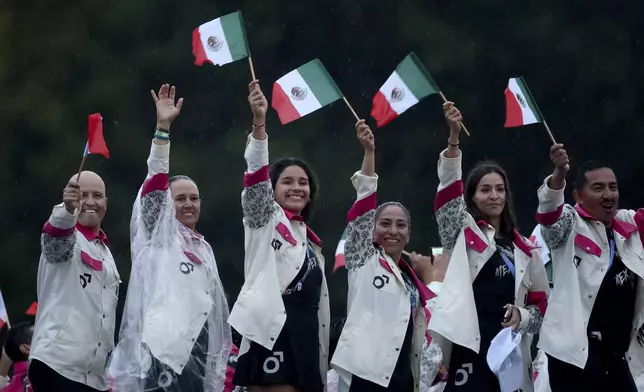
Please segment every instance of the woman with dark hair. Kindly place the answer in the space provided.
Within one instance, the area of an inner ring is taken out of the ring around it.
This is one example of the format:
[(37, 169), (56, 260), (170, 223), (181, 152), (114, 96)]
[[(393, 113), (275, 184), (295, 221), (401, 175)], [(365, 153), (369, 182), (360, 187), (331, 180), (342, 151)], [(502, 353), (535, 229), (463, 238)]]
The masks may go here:
[(299, 159), (289, 158), (278, 160), (269, 169), (268, 142), (265, 127), (267, 102), (256, 80), (249, 85), (249, 101), (253, 115), (252, 133), (248, 137), (244, 156), (247, 164), (242, 195), (243, 222), (245, 237), (245, 281), (229, 319), (229, 324), (243, 336), (234, 381), (235, 385), (248, 386), (250, 392), (322, 392), (325, 388), (328, 362), (329, 326), (330, 317), (328, 292), (324, 272), (324, 259), (321, 252), (321, 241), (307, 225), (310, 220), (317, 189), (316, 179), (308, 165)]
[[(461, 114), (451, 101), (443, 105), (450, 132), (447, 149), (441, 152), (438, 165), (439, 187), (435, 202), (435, 208), (441, 242), (451, 258), (430, 323), (432, 334), (444, 343), (442, 348), (449, 370), (448, 383), (445, 391), (500, 391), (499, 381), (489, 368), (486, 359), (488, 349), (493, 338), (504, 328), (511, 327), (514, 331), (524, 334), (535, 334), (539, 331), (547, 303), (548, 280), (538, 249), (518, 233), (512, 205), (512, 196), (506, 172), (495, 162), (479, 162), (470, 173), (464, 187), (461, 177), (461, 153), (458, 139), (461, 129)], [(521, 389), (525, 392), (534, 390), (530, 370), (530, 335), (521, 340), (524, 374)]]
[(134, 204), (131, 225), (132, 269), (118, 342), (111, 356), (108, 371), (115, 391), (179, 392), (223, 391), (228, 359), (232, 346), (231, 329), (227, 323), (229, 309), (225, 293), (218, 272), (217, 263), (211, 246), (196, 229), (201, 209), (201, 199), (198, 187), (190, 177), (183, 175), (169, 177), (170, 155), (170, 126), (181, 110), (183, 98), (175, 102), (175, 86), (162, 85), (158, 94), (151, 92), (157, 111), (157, 123), (147, 163), (147, 175)]
[[(375, 172), (375, 148), (374, 135), (362, 119), (356, 125), (357, 136), (365, 151), (361, 169), (350, 178), (357, 192), (357, 199), (348, 213), (345, 243), (345, 259), (349, 283), (347, 319), (331, 363), (346, 385), (350, 385), (349, 392), (371, 392), (384, 391), (409, 392), (418, 391), (420, 378), (420, 360), (424, 344), (428, 338), (426, 331), (429, 314), (425, 308), (426, 303), (433, 295), (424, 282), (419, 279), (410, 265), (401, 258), (410, 237), (411, 223), (409, 211), (399, 202), (387, 202), (378, 207), (376, 195), (378, 177)], [(432, 257), (425, 257), (431, 263)]]

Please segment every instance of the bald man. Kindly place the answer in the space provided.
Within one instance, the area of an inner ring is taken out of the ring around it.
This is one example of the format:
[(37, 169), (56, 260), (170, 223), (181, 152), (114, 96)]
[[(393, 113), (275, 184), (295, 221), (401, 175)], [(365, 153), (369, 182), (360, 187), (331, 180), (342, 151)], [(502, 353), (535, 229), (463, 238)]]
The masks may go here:
[(115, 314), (120, 280), (106, 235), (100, 228), (107, 209), (107, 201), (104, 181), (95, 172), (83, 171), (77, 183), (75, 174), (63, 190), (63, 202), (55, 206), (50, 217), (44, 226), (41, 238), (41, 253), (38, 272), (37, 291), (39, 304), (30, 356), (29, 378), (35, 392), (47, 392), (105, 391), (109, 389), (105, 374), (105, 364), (114, 344)]

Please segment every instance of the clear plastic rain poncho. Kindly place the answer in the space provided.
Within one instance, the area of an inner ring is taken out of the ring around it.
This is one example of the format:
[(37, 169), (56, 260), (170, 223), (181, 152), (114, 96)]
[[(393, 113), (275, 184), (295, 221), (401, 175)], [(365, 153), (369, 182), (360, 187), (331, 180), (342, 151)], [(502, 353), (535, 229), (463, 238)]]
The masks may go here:
[(114, 392), (162, 391), (167, 392), (219, 392), (223, 390), (227, 363), (232, 344), (230, 327), (227, 323), (229, 310), (212, 249), (202, 236), (183, 225), (175, 217), (175, 208), (170, 194), (166, 168), (165, 173), (154, 175), (150, 173), (134, 204), (131, 226), (132, 268), (118, 342), (110, 358), (107, 371)]

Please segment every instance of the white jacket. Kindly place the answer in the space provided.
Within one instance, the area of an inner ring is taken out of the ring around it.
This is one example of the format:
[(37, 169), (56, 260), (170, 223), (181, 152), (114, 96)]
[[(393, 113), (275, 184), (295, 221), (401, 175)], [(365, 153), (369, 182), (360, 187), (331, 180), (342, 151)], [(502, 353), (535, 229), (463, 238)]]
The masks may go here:
[[(245, 237), (245, 281), (229, 318), (229, 324), (243, 336), (239, 355), (246, 353), (252, 341), (270, 350), (279, 336), (287, 317), (282, 294), (297, 275), (305, 260), (307, 239), (311, 242), (324, 274), (324, 259), (321, 253), (321, 241), (307, 226), (301, 218), (283, 210), (275, 200), (269, 176), (268, 138), (262, 141), (254, 139), (250, 134), (244, 156), (247, 162), (248, 168), (243, 180), (245, 187), (242, 193), (243, 220)], [(318, 313), (320, 353), (320, 370), (322, 382), (326, 386), (326, 376), (328, 365), (328, 357), (330, 312), (327, 283), (323, 277)]]
[(52, 214), (43, 229), (41, 241), (42, 251), (38, 269), (37, 292), (39, 303), (35, 328), (31, 346), (30, 359), (36, 359), (46, 364), (64, 377), (99, 390), (108, 390), (105, 369), (106, 361), (114, 345), (115, 316), (120, 278), (105, 235), (101, 230), (98, 235), (77, 224), (78, 215), (70, 215), (62, 203), (54, 207)]
[[(357, 191), (357, 200), (348, 213), (345, 248), (345, 257), (349, 283), (347, 319), (331, 363), (346, 383), (350, 385), (352, 374), (387, 388), (397, 362), (407, 329), (410, 315), (410, 299), (406, 289), (399, 265), (381, 249), (374, 247), (373, 236), (375, 221), (375, 212), (377, 205), (376, 192), (378, 178), (366, 176), (358, 172), (351, 179)], [(435, 296), (417, 277), (403, 260), (400, 265), (409, 269), (409, 274), (415, 281), (415, 286), (419, 293), (419, 303), (413, 326), (413, 340), (410, 354), (415, 391), (419, 391), (420, 371), (420, 359), (427, 334), (426, 328), (429, 312), (425, 307), (426, 301)]]
[[(550, 248), (554, 274), (553, 279), (555, 283), (540, 335), (538, 346), (548, 354), (563, 361), (584, 369), (588, 356), (587, 325), (598, 291), (606, 273), (609, 262), (609, 245), (604, 225), (594, 219), (580, 207), (573, 207), (564, 203), (564, 189), (556, 191), (548, 187), (549, 176), (538, 190), (539, 204), (536, 219), (542, 226), (542, 232), (545, 242)], [(637, 341), (638, 330), (644, 323), (644, 251), (641, 234), (644, 230), (644, 208), (638, 211), (618, 210), (612, 225), (615, 232), (615, 246), (625, 266), (639, 277), (630, 348), (627, 357), (634, 379), (644, 372), (644, 349)], [(575, 263), (575, 259), (583, 261)]]
[[(461, 156), (447, 159), (442, 151), (438, 164), (438, 174), (440, 182), (435, 201), (435, 208), (440, 238), (443, 246), (450, 255), (450, 261), (429, 325), (432, 335), (441, 343), (445, 363), (449, 364), (452, 343), (466, 347), (478, 353), (480, 348), (480, 332), (472, 284), (485, 264), (496, 251), (495, 231), (487, 222), (477, 221), (465, 210), (461, 163)], [(538, 249), (516, 231), (513, 240), (514, 245), (515, 279), (515, 303), (521, 314), (519, 332), (533, 334), (538, 333), (547, 304), (548, 280)], [(531, 339), (522, 339), (521, 344), (524, 364), (523, 391), (532, 391), (530, 345)]]

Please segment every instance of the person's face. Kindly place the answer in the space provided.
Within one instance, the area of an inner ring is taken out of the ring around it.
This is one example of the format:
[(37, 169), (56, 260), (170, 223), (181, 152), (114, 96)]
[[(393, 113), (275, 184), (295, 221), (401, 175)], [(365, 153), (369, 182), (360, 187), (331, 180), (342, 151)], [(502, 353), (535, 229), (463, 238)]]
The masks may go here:
[(95, 229), (100, 228), (102, 221), (105, 216), (107, 208), (107, 201), (104, 182), (99, 176), (91, 172), (83, 172), (79, 180), (79, 184), (82, 190), (81, 205), (81, 210), (78, 219), (78, 223), (91, 229)]
[(506, 201), (506, 188), (502, 177), (498, 173), (494, 172), (483, 176), (477, 185), (475, 193), (473, 197), (473, 201), (476, 207), (481, 213), (486, 220), (491, 220), (500, 217), (505, 207)]
[(392, 205), (384, 208), (377, 217), (374, 234), (374, 238), (375, 242), (382, 246), (386, 253), (393, 257), (401, 254), (409, 240), (410, 236), (409, 221), (405, 212), (400, 206)]
[(280, 206), (285, 209), (296, 214), (300, 215), (302, 211), (310, 201), (310, 187), (309, 178), (303, 168), (297, 165), (293, 165), (285, 168), (280, 175), (275, 185), (274, 194), (275, 192), (275, 199)]
[(593, 217), (607, 226), (611, 226), (613, 220), (617, 212), (619, 201), (619, 193), (618, 184), (614, 172), (609, 168), (600, 168), (586, 173), (586, 183), (581, 190), (575, 190), (573, 195), (577, 203), (581, 206)]
[(196, 185), (193, 181), (186, 179), (179, 179), (172, 182), (170, 187), (172, 199), (174, 203), (176, 216), (177, 220), (186, 226), (194, 230), (199, 219), (201, 203), (199, 191)]

